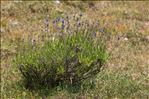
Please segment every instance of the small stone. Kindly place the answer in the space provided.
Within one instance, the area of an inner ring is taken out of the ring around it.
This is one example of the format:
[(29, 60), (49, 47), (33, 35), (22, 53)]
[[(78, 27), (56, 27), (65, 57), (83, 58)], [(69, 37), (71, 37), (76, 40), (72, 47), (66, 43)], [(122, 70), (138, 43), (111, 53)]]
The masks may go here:
[(128, 37), (127, 39), (125, 36), (124, 41), (128, 41)]
[(60, 4), (60, 1), (58, 0), (55, 1), (56, 4)]

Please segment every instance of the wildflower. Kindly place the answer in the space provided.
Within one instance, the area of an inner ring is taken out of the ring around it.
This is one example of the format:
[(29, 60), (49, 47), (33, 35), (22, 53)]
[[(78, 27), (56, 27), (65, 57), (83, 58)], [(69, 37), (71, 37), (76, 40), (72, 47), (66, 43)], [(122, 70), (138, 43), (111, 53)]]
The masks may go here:
[(49, 19), (47, 17), (45, 20), (45, 25), (48, 26), (49, 26)]
[(96, 32), (93, 32), (93, 38), (97, 37), (96, 36)]
[(53, 20), (52, 24), (53, 22), (53, 27), (56, 27), (56, 22), (57, 20), (55, 20), (57, 19)]
[(45, 32), (48, 32), (48, 28), (47, 29), (46, 27)]
[(48, 32), (49, 30), (49, 21), (48, 16), (45, 20), (45, 31)]
[(99, 32), (104, 33), (104, 28), (100, 28), (99, 31)]
[(99, 20), (97, 20), (96, 25), (97, 28), (99, 25)]
[(62, 24), (64, 24), (64, 19), (62, 19)]
[(65, 26), (64, 23), (64, 19), (62, 19), (62, 29), (63, 31)]
[(59, 16), (56, 20), (56, 22), (59, 22), (60, 21), (60, 17)]
[(55, 18), (55, 23), (59, 22), (60, 20), (59, 16), (56, 20)]
[(62, 25), (62, 29), (63, 31), (65, 26), (63, 25)]

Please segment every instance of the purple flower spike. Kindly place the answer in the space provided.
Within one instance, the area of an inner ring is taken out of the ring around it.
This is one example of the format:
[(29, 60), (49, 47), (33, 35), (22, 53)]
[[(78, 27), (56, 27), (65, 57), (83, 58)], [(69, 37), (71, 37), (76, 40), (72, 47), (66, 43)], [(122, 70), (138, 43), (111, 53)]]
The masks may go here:
[(64, 19), (62, 19), (62, 24), (64, 24)]
[(64, 30), (64, 25), (62, 25), (62, 30)]
[(64, 23), (64, 19), (62, 19), (62, 29), (63, 31), (65, 26)]
[(60, 17), (59, 18), (58, 16), (57, 21), (60, 21)]
[(99, 32), (104, 33), (104, 28), (100, 28), (99, 31)]
[(49, 26), (49, 19), (46, 18), (45, 22), (46, 26)]
[(96, 35), (96, 32), (93, 32), (93, 36), (95, 39)]
[(46, 27), (45, 32), (48, 32), (48, 29)]
[(45, 20), (45, 31), (48, 32), (49, 30), (48, 31), (49, 27), (49, 21), (48, 16)]

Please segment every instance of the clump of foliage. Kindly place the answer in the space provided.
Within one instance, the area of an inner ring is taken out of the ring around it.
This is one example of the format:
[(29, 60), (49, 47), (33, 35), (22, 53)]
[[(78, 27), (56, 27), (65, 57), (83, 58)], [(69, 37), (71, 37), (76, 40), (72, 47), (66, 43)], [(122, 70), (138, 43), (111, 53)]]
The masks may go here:
[(69, 86), (73, 86), (79, 84), (80, 84), (86, 80), (91, 78), (93, 77), (100, 72), (102, 66), (103, 66), (106, 61), (108, 57), (108, 55), (105, 48), (103, 44), (99, 43), (100, 41), (95, 40), (91, 35), (85, 36), (86, 35), (80, 33), (76, 33), (76, 34), (71, 35), (59, 38), (60, 39), (56, 39), (53, 41), (46, 41), (42, 47), (40, 46), (42, 45), (36, 45), (35, 47), (29, 44), (28, 43), (25, 47), (26, 50), (23, 50), (19, 52), (18, 53), (15, 60), (15, 64), (18, 66), (21, 73), (27, 89), (39, 89), (44, 87), (49, 88), (53, 88), (55, 87), (63, 84)]

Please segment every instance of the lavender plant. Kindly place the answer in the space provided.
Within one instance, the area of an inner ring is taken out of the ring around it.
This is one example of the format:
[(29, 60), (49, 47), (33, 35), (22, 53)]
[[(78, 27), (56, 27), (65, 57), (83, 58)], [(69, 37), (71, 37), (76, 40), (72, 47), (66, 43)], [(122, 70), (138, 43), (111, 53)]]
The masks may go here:
[[(63, 39), (59, 38), (53, 41), (49, 40), (50, 41), (45, 41), (43, 46), (36, 44), (35, 40), (34, 38), (31, 44), (32, 46), (29, 44), (25, 47), (31, 50), (27, 50), (22, 53), (18, 52), (17, 57), (16, 55), (15, 63), (19, 68), (21, 74), (26, 88), (31, 90), (36, 89), (45, 88), (53, 88), (55, 87), (63, 84), (67, 86), (72, 86), (80, 84), (89, 79), (96, 76), (100, 71), (102, 66), (103, 66), (106, 61), (108, 57), (108, 53), (107, 53), (104, 45), (99, 42), (101, 41), (95, 42), (94, 40), (96, 37), (96, 32), (94, 31), (88, 30), (86, 34), (82, 33), (85, 31), (81, 31), (81, 29), (78, 30), (80, 31), (70, 31), (74, 34), (70, 35), (68, 34), (64, 36), (64, 29), (69, 29), (64, 27), (66, 27), (65, 21), (66, 22), (69, 20), (66, 21), (62, 18), (61, 23), (62, 21), (61, 28)], [(55, 25), (56, 21), (60, 21), (59, 17), (58, 19), (54, 20), (53, 23)], [(79, 16), (82, 17), (82, 15)], [(81, 27), (81, 25), (78, 26)]]

